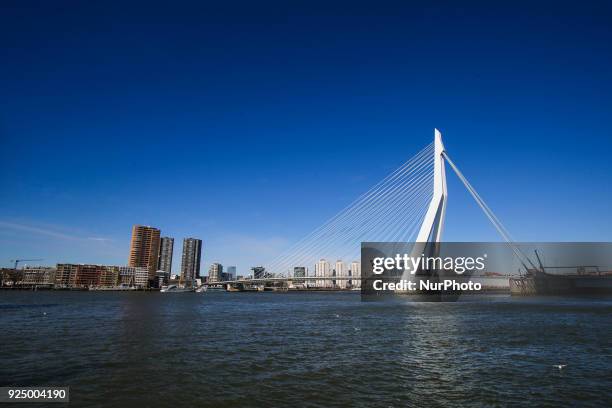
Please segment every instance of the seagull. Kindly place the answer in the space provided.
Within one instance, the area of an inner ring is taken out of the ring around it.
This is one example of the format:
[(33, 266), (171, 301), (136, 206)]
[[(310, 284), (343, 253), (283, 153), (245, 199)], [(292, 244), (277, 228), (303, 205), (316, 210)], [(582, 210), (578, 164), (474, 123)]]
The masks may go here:
[(567, 366), (567, 364), (559, 364), (557, 365), (553, 365), (553, 367), (555, 367), (559, 369), (560, 370), (561, 370)]

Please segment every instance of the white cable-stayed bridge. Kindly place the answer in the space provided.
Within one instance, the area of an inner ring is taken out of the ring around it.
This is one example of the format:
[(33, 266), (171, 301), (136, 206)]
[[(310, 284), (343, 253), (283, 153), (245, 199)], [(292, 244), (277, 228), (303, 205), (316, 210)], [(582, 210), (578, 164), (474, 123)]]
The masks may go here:
[[(424, 148), (394, 171), (334, 216), (279, 255), (259, 268), (254, 268), (254, 276), (248, 282), (288, 281), (314, 282), (317, 286), (328, 287), (333, 285), (358, 287), (360, 278), (359, 263), (362, 242), (415, 242), (413, 253), (420, 253), (429, 242), (441, 242), (447, 202), (446, 169), (447, 162), (490, 221), (523, 265), (531, 262), (514, 244), (510, 234), (448, 155), (443, 145), (441, 133), (435, 128), (433, 142)], [(206, 282), (207, 285), (238, 282), (234, 281)]]

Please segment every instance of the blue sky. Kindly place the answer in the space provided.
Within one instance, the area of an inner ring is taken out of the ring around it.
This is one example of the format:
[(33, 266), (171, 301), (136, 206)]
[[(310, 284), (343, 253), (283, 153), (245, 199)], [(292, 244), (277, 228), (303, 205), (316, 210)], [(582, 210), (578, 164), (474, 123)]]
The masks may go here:
[[(434, 127), (441, 128), (448, 152), (518, 241), (611, 240), (610, 190), (612, 133), (608, 124), (612, 113), (612, 8), (604, 2), (513, 2), (511, 6), (486, 3), (377, 2), (373, 5), (356, 2), (229, 3), (225, 6), (177, 1), (167, 4), (124, 2), (108, 3), (4, 1), (0, 15), (0, 102), (0, 188), (0, 266), (17, 257), (44, 258), (46, 264), (61, 262), (126, 264), (132, 223), (154, 225), (175, 239), (175, 271), (178, 267), (182, 237), (193, 236), (203, 239), (203, 272), (212, 261), (238, 265), (239, 274), (255, 263), (262, 263), (322, 223), (431, 141)], [(497, 235), (455, 177), (450, 174), (446, 240), (498, 240)]]

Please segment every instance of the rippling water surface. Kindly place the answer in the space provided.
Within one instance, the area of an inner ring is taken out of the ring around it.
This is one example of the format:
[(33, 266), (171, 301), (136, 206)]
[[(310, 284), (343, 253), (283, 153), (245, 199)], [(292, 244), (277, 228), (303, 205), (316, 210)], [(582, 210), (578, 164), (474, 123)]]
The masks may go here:
[[(71, 406), (188, 406), (192, 407), (267, 406), (379, 406), (383, 407), (540, 405), (545, 406), (609, 406), (612, 400), (612, 299), (509, 298), (505, 296), (455, 303), (361, 302), (357, 293), (172, 293), (4, 292), (0, 292), (0, 385), (37, 386), (71, 386)], [(563, 370), (552, 365), (568, 364)]]

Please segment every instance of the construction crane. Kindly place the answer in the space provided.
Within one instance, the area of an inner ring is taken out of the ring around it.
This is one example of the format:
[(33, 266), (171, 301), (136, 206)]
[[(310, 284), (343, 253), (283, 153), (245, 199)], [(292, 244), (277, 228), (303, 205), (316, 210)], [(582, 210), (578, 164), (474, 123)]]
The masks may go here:
[(22, 262), (33, 261), (41, 261), (44, 259), (14, 259), (16, 260), (12, 260), (9, 262), (14, 262), (14, 269), (17, 270), (18, 266), (18, 264)]

